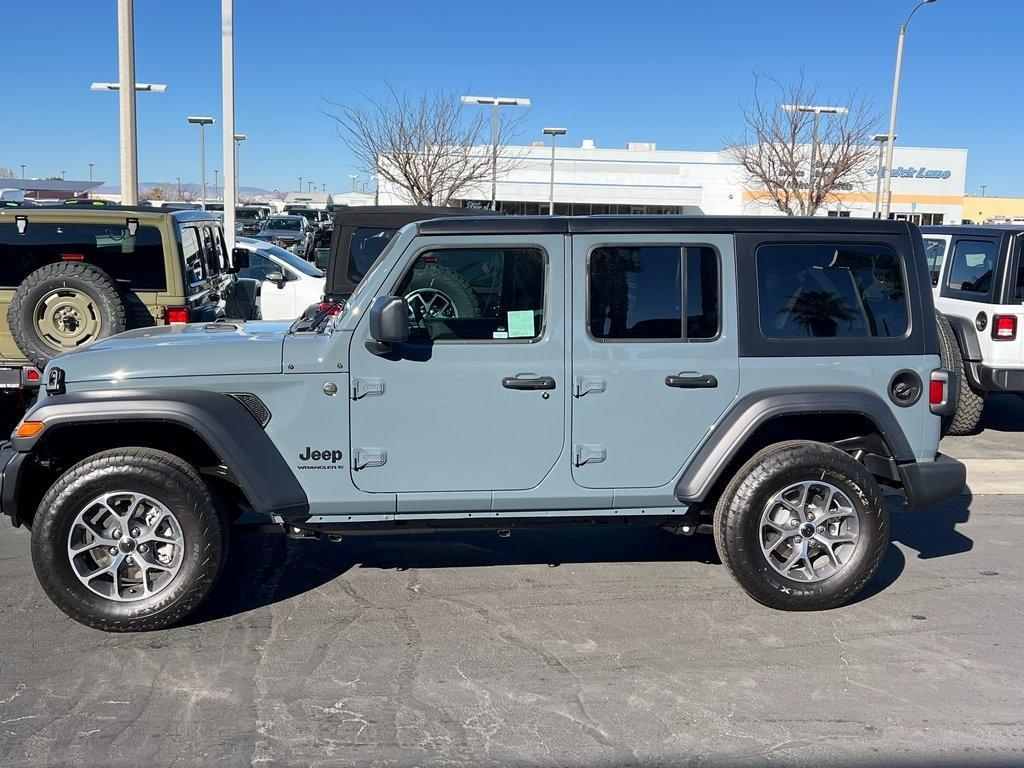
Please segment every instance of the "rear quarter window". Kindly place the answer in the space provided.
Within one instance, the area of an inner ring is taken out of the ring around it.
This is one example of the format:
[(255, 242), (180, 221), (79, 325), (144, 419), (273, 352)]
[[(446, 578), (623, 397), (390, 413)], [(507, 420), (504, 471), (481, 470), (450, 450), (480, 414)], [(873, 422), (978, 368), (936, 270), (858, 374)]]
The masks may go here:
[(31, 216), (25, 234), (19, 236), (15, 224), (0, 224), (0, 288), (14, 289), (32, 272), (47, 264), (65, 261), (90, 263), (102, 269), (114, 280), (124, 282), (132, 290), (165, 290), (167, 286), (163, 244), (159, 229), (151, 226), (139, 226), (133, 238), (124, 224), (56, 223), (32, 221)]
[(982, 296), (988, 295), (992, 289), (994, 272), (998, 261), (998, 244), (993, 241), (960, 239), (954, 244), (949, 272), (946, 283), (947, 287), (952, 290)]
[(842, 243), (774, 243), (761, 245), (756, 252), (760, 331), (766, 339), (827, 338), (896, 338), (905, 336), (910, 328), (903, 262), (896, 251), (886, 245)]

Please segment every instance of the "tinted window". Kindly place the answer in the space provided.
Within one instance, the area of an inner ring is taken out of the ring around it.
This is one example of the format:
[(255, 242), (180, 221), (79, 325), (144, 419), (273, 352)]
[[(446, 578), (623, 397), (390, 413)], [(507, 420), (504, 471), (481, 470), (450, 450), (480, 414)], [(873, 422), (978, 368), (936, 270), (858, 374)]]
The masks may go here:
[(268, 275), (273, 272), (282, 272), (281, 268), (271, 260), (261, 255), (257, 252), (249, 251), (250, 264), (249, 267), (239, 270), (238, 277), (245, 278), (250, 278), (260, 280), (266, 280)]
[(134, 238), (129, 235), (125, 226), (104, 224), (56, 224), (36, 222), (30, 220), (24, 235), (19, 235), (15, 224), (0, 225), (0, 287), (15, 288), (28, 274), (49, 263), (64, 261), (92, 263), (107, 272), (113, 279), (127, 281), (132, 290), (165, 290), (167, 286), (161, 236), (158, 228), (140, 225)]
[(908, 328), (908, 315), (902, 264), (897, 254), (886, 246), (843, 244), (773, 244), (760, 246), (756, 254), (761, 332), (767, 337), (784, 338), (816, 337), (845, 338), (904, 336)]
[(381, 228), (359, 227), (354, 230), (351, 238), (348, 277), (354, 283), (358, 283), (370, 268), (396, 233), (398, 229), (392, 228)]
[(411, 337), (426, 337), (432, 340), (488, 340), (531, 339), (540, 336), (543, 326), (545, 265), (543, 253), (536, 249), (454, 249), (430, 251), (420, 256), (397, 288), (397, 294), (407, 297), (410, 307)]
[(266, 229), (275, 230), (297, 231), (301, 229), (302, 220), (298, 218), (269, 218), (265, 226)]
[(180, 232), (181, 244), (185, 267), (186, 279), (189, 283), (198, 283), (204, 279), (204, 267), (200, 233), (196, 227), (181, 227)]
[(993, 272), (997, 259), (997, 243), (990, 241), (958, 240), (954, 246), (947, 284), (949, 288), (970, 293), (988, 294), (992, 285)]
[(924, 239), (926, 257), (931, 277), (931, 281), (933, 285), (937, 285), (943, 262), (947, 241), (939, 239)]
[(718, 264), (715, 252), (707, 247), (665, 246), (598, 248), (591, 254), (589, 268), (589, 322), (591, 335), (598, 339), (653, 339), (712, 338), (718, 333)]

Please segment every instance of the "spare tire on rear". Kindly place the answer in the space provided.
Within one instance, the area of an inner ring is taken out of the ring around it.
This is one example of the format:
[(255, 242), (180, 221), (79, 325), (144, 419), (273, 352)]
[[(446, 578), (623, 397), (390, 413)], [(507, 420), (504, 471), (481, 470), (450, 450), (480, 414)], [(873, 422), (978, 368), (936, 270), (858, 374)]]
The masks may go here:
[(125, 303), (113, 280), (102, 270), (90, 264), (71, 262), (60, 262), (47, 265), (29, 274), (16, 290), (8, 311), (8, 323), (14, 340), (21, 351), (35, 365), (42, 369), (50, 359), (60, 354), (78, 349), (92, 342), (125, 331), (126, 313)]

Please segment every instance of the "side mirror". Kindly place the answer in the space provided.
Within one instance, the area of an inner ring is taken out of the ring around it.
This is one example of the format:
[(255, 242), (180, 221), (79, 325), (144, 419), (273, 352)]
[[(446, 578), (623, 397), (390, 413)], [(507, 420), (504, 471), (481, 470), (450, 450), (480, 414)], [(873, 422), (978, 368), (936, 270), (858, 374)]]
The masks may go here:
[(371, 339), (366, 342), (366, 348), (373, 354), (382, 355), (391, 352), (391, 344), (405, 342), (409, 336), (409, 306), (405, 298), (398, 296), (379, 296), (372, 301), (369, 310), (369, 332)]
[(237, 269), (245, 269), (250, 267), (250, 252), (248, 249), (236, 247), (232, 249), (232, 265)]
[(283, 289), (285, 287), (286, 279), (284, 274), (280, 271), (273, 271), (266, 275), (266, 280), (275, 283), (279, 289)]

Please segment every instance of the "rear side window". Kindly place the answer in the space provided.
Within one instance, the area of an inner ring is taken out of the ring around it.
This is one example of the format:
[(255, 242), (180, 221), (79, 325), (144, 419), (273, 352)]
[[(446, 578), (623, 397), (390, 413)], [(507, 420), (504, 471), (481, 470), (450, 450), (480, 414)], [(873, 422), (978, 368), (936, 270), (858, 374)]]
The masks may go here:
[(756, 253), (760, 330), (766, 338), (803, 338), (810, 337), (843, 338), (902, 337), (907, 333), (909, 325), (903, 265), (897, 253), (886, 245), (796, 243), (792, 244), (766, 244), (759, 247)]
[(719, 267), (716, 251), (706, 246), (659, 245), (654, 246), (602, 247), (592, 251), (589, 263), (589, 327), (592, 338), (608, 341), (708, 339), (717, 336), (719, 323)]
[(470, 248), (427, 251), (419, 256), (396, 290), (408, 301), (410, 309), (410, 336), (439, 341), (485, 341), (530, 340), (539, 337), (544, 327), (545, 281), (545, 257), (541, 250), (534, 248)]
[(357, 227), (353, 232), (349, 248), (350, 254), (348, 270), (348, 277), (354, 283), (359, 283), (396, 233), (398, 229), (392, 228)]
[(971, 240), (960, 239), (954, 244), (947, 285), (950, 289), (982, 295), (986, 295), (991, 291), (994, 269), (997, 262), (997, 245), (994, 241)]
[(25, 235), (19, 235), (14, 224), (0, 224), (0, 288), (16, 288), (30, 273), (47, 264), (64, 261), (89, 263), (99, 267), (117, 281), (125, 281), (132, 290), (166, 290), (166, 278), (162, 243), (159, 229), (149, 226), (139, 226), (134, 237), (129, 235), (126, 226), (107, 224), (63, 224), (32, 221), (30, 216)]
[(931, 278), (932, 285), (937, 285), (942, 268), (946, 247), (946, 241), (941, 239), (928, 239), (924, 239), (925, 252)]

